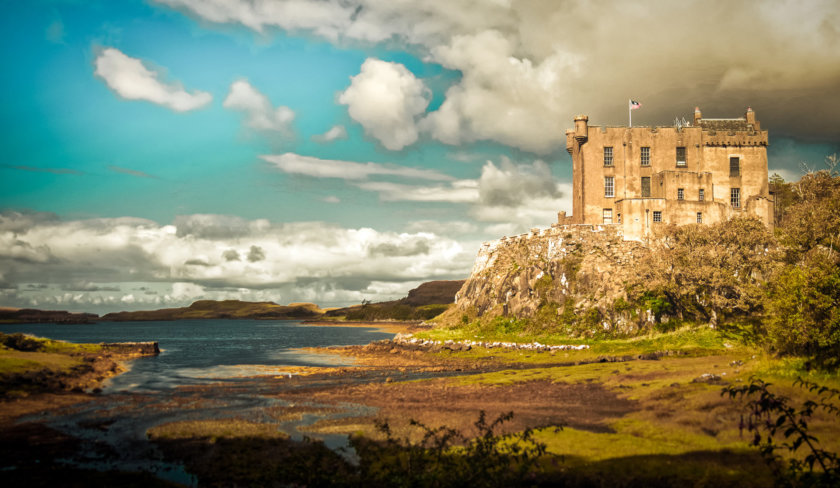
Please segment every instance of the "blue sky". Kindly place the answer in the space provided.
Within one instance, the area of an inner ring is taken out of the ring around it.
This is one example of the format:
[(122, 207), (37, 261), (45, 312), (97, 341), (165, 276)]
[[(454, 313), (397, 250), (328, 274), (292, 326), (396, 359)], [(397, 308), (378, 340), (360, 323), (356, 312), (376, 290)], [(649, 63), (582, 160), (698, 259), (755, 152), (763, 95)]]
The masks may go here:
[[(794, 179), (803, 160), (815, 166), (840, 148), (840, 19), (836, 2), (684, 2), (676, 6), (654, 1), (633, 5), (607, 1), (560, 7), (557, 3), (519, 1), (245, 0), (52, 1), (0, 2), (2, 136), (0, 140), (0, 305), (102, 311), (181, 305), (197, 298), (234, 298), (338, 305), (399, 297), (423, 280), (465, 278), (480, 241), (550, 225), (559, 209), (570, 211), (570, 160), (564, 149), (564, 131), (576, 113), (588, 113), (593, 124), (625, 124), (627, 97), (644, 103), (634, 114), (635, 125), (666, 125), (700, 105), (706, 117), (735, 117), (751, 105), (771, 137), (770, 168)], [(689, 31), (715, 34), (673, 42)]]

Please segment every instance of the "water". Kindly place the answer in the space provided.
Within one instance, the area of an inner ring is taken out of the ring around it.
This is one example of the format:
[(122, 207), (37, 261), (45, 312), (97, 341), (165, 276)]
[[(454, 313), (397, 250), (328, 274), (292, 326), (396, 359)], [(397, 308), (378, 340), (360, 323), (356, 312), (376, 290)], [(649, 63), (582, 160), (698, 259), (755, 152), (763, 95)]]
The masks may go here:
[(0, 332), (8, 333), (19, 332), (78, 343), (158, 341), (162, 352), (159, 356), (143, 358), (131, 362), (131, 370), (111, 380), (105, 391), (158, 391), (180, 385), (191, 385), (240, 377), (264, 374), (285, 374), (284, 366), (325, 366), (348, 365), (348, 359), (332, 355), (308, 353), (300, 348), (366, 344), (372, 341), (392, 338), (393, 334), (384, 333), (374, 328), (348, 327), (322, 327), (308, 326), (299, 321), (289, 320), (184, 320), (179, 321), (125, 322), (103, 322), (92, 324), (70, 325), (36, 324), (0, 325)]
[[(158, 341), (162, 352), (159, 356), (139, 358), (130, 362), (128, 371), (108, 381), (102, 394), (69, 410), (24, 418), (19, 421), (45, 421), (48, 426), (85, 441), (89, 449), (83, 449), (65, 462), (73, 466), (104, 470), (146, 471), (165, 479), (194, 487), (198, 481), (179, 465), (166, 462), (146, 438), (147, 429), (160, 424), (175, 421), (234, 417), (272, 423), (298, 441), (304, 436), (298, 429), (321, 419), (373, 413), (374, 409), (359, 404), (343, 405), (339, 412), (307, 415), (301, 420), (279, 421), (267, 415), (267, 409), (289, 405), (278, 395), (288, 387), (285, 380), (296, 366), (325, 366), (348, 365), (352, 360), (336, 355), (313, 353), (302, 348), (366, 344), (372, 341), (393, 338), (392, 334), (373, 328), (307, 326), (299, 321), (191, 320), (187, 321), (111, 322), (77, 325), (30, 324), (0, 325), (0, 332), (11, 333), (20, 332), (77, 343)], [(314, 435), (333, 449), (348, 448), (346, 435)], [(112, 453), (106, 459), (96, 452), (106, 445)], [(329, 407), (315, 403), (304, 403), (312, 408)], [(189, 389), (175, 388), (183, 385), (205, 387)], [(264, 374), (265, 380), (247, 378)]]

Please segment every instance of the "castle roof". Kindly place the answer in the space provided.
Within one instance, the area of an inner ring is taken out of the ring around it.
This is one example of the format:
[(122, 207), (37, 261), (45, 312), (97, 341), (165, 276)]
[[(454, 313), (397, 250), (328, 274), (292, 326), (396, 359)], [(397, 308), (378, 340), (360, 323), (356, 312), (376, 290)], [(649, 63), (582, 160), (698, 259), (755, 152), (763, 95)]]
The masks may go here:
[(711, 130), (729, 131), (736, 130), (749, 130), (748, 124), (745, 118), (725, 119), (707, 119), (700, 119), (699, 124), (702, 129)]

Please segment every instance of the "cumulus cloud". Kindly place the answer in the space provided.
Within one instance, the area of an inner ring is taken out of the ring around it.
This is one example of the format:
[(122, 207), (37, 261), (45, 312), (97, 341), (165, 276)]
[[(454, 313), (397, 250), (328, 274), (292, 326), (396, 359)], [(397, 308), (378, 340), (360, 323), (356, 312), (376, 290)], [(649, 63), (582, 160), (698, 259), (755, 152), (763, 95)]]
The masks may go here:
[(374, 175), (385, 176), (396, 176), (428, 180), (445, 181), (453, 178), (437, 171), (392, 165), (386, 165), (370, 162), (364, 163), (336, 160), (330, 160), (290, 153), (278, 155), (267, 155), (261, 156), (262, 159), (274, 165), (283, 172), (323, 178), (336, 178), (348, 180), (362, 180)]
[(171, 109), (180, 112), (194, 110), (205, 106), (211, 102), (212, 96), (206, 92), (195, 90), (189, 93), (177, 82), (167, 84), (160, 80), (160, 73), (147, 68), (141, 60), (130, 57), (115, 48), (105, 48), (98, 55), (95, 61), (95, 75), (101, 78), (111, 90), (123, 98), (131, 100), (145, 100)]
[(223, 250), (222, 257), (223, 257), (225, 261), (239, 261), (240, 257), (239, 252), (234, 249), (229, 249), (224, 251)]
[(246, 123), (251, 128), (263, 131), (274, 131), (282, 133), (288, 133), (295, 114), (289, 107), (281, 106), (274, 108), (267, 96), (257, 90), (246, 80), (242, 79), (232, 83), (228, 95), (222, 104), (226, 108), (241, 112), (245, 115)]
[[(453, 144), (488, 139), (540, 154), (563, 148), (563, 134), (576, 113), (587, 113), (594, 124), (625, 124), (625, 100), (632, 98), (644, 101), (644, 108), (633, 115), (639, 125), (668, 125), (677, 116), (690, 116), (694, 105), (700, 105), (707, 117), (737, 117), (751, 104), (763, 126), (778, 134), (805, 139), (833, 140), (840, 135), (840, 33), (840, 3), (830, 0), (805, 2), (750, 0), (734, 2), (723, 0), (687, 0), (680, 2), (657, 2), (655, 10), (629, 2), (538, 2), (527, 0), (488, 1), (484, 0), (403, 2), (388, 0), (301, 0), (279, 3), (268, 0), (155, 0), (216, 23), (238, 23), (262, 32), (267, 27), (296, 31), (301, 29), (335, 42), (400, 43), (420, 52), (426, 59), (460, 72), (463, 76), (450, 87), (442, 104), (422, 122), (422, 128), (441, 141)], [(410, 110), (400, 124), (407, 136), (390, 141), (400, 148), (416, 140), (416, 125), (408, 122), (421, 114)], [(373, 116), (363, 124), (374, 137), (380, 138), (367, 127), (381, 118)]]
[(469, 179), (457, 180), (443, 184), (423, 185), (373, 181), (365, 181), (354, 184), (361, 189), (378, 193), (381, 200), (387, 201), (434, 202), (461, 203), (469, 205), (468, 212), (476, 220), (486, 222), (515, 222), (515, 229), (526, 230), (535, 226), (545, 227), (556, 221), (558, 210), (571, 211), (571, 184), (557, 182), (546, 163), (540, 160), (527, 164), (516, 164), (508, 158), (502, 158), (499, 165), (487, 160), (478, 180)]
[(260, 246), (252, 245), (249, 250), (247, 256), (247, 260), (252, 263), (264, 260), (266, 257), (265, 252)]
[[(201, 215), (180, 217), (171, 225), (161, 225), (145, 219), (127, 218), (76, 220), (65, 221), (7, 212), (0, 214), (0, 280), (8, 284), (3, 303), (27, 305), (89, 305), (112, 311), (123, 303), (122, 299), (130, 295), (137, 306), (176, 305), (191, 297), (233, 297), (293, 301), (312, 300), (324, 305), (349, 304), (362, 298), (389, 299), (394, 297), (377, 297), (371, 290), (372, 283), (400, 287), (408, 281), (460, 278), (469, 274), (474, 249), (465, 250), (458, 241), (428, 232), (383, 232), (368, 228), (351, 229), (315, 222), (285, 224), (239, 220), (226, 216)], [(49, 289), (29, 288), (24, 295), (17, 287), (46, 282), (52, 283)], [(132, 291), (141, 289), (126, 283), (144, 283), (143, 288), (158, 292), (149, 294)], [(229, 223), (235, 228), (230, 232), (221, 232)], [(160, 285), (173, 286), (173, 290), (162, 289)]]
[(380, 141), (385, 148), (392, 150), (399, 150), (417, 141), (418, 137), (417, 119), (424, 113), (431, 97), (431, 91), (403, 65), (373, 58), (369, 58), (362, 64), (360, 73), (352, 78), (351, 84), (339, 97), (339, 103), (347, 105), (349, 115), (363, 126), (366, 132)]
[(336, 140), (343, 139), (347, 139), (347, 131), (343, 125), (335, 125), (323, 134), (316, 135), (311, 138), (316, 142), (323, 143), (328, 143)]

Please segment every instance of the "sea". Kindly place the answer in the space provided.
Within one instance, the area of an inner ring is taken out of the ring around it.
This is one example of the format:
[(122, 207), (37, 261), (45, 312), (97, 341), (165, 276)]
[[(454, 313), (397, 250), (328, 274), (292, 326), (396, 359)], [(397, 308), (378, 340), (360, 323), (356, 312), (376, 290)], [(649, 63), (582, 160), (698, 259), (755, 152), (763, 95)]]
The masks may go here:
[(296, 320), (249, 320), (220, 319), (212, 320), (149, 321), (135, 322), (101, 322), (90, 324), (0, 324), (0, 332), (7, 333), (21, 332), (37, 336), (77, 343), (124, 342), (158, 341), (161, 352), (159, 356), (141, 358), (130, 362), (130, 370), (110, 380), (106, 385), (106, 392), (121, 391), (152, 391), (230, 378), (268, 374), (283, 374), (297, 366), (350, 366), (352, 360), (342, 356), (311, 352), (308, 348), (348, 345), (362, 345), (373, 341), (393, 338), (394, 334), (368, 327), (312, 326)]

